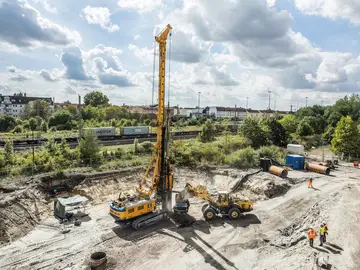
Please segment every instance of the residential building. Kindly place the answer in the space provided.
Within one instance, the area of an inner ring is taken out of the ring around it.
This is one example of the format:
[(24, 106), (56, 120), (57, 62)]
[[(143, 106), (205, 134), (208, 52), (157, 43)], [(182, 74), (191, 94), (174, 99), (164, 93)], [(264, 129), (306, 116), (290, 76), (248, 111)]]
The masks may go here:
[(15, 94), (11, 96), (0, 95), (0, 114), (4, 114), (11, 115), (15, 117), (21, 117), (25, 112), (25, 106), (32, 103), (37, 100), (43, 100), (48, 102), (52, 111), (54, 110), (54, 103), (52, 99), (53, 98), (37, 97), (28, 97), (25, 92), (25, 94), (21, 93), (19, 94)]

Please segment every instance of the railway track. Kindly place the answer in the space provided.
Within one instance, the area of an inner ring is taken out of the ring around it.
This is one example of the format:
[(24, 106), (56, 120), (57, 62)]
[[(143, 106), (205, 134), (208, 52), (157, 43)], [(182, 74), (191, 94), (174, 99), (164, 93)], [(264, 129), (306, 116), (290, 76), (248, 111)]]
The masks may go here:
[[(101, 140), (98, 142), (102, 145), (107, 146), (126, 145), (133, 144), (134, 142), (134, 138), (130, 139), (126, 138), (127, 139), (115, 140)], [(18, 152), (25, 151), (32, 148), (32, 147), (37, 148), (41, 147), (42, 144), (34, 144), (30, 145), (14, 145), (14, 151)], [(175, 140), (184, 140), (194, 138), (196, 138), (197, 134), (193, 134), (189, 135), (179, 135), (171, 137)], [(139, 143), (146, 141), (154, 142), (156, 141), (156, 137), (148, 137), (146, 138), (137, 138)], [(71, 142), (67, 144), (69, 144), (70, 148), (75, 148), (78, 146), (78, 142)], [(4, 146), (0, 147), (0, 148), (4, 148), (2, 147)]]
[[(134, 140), (135, 138), (143, 140), (143, 139), (148, 140), (156, 138), (157, 134), (155, 133), (147, 133), (149, 134), (126, 135), (99, 136), (98, 135), (99, 142), (114, 141), (125, 141)], [(42, 144), (47, 142), (49, 140), (46, 138), (38, 138), (34, 139), (13, 140), (13, 144), (14, 148), (17, 147), (26, 147), (39, 146)], [(181, 131), (177, 132), (172, 132), (172, 137), (187, 136), (197, 136), (200, 131)], [(66, 137), (65, 139), (68, 144), (78, 143), (78, 137)], [(0, 138), (0, 147), (5, 147), (5, 141)], [(53, 139), (59, 144), (62, 140), (62, 138), (58, 137)], [(107, 145), (109, 144), (104, 143)]]

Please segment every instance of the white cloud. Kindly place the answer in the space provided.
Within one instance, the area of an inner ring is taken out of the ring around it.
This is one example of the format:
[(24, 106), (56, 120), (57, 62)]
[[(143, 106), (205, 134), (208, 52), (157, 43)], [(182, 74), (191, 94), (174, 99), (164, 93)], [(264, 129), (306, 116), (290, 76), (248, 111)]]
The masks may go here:
[(19, 47), (25, 47), (62, 45), (62, 46), (75, 43), (77, 44), (81, 42), (81, 37), (79, 33), (62, 26), (54, 23), (41, 15), (39, 11), (34, 8), (25, 0), (3, 0), (0, 4), (0, 16), (1, 20), (0, 29), (0, 37), (3, 42), (9, 43)]
[(42, 78), (47, 81), (52, 82), (57, 81), (58, 78), (51, 72), (47, 70), (44, 70), (44, 69), (39, 72), (41, 73), (39, 73)]
[(318, 15), (332, 19), (340, 18), (349, 20), (352, 23), (356, 25), (360, 25), (360, 2), (357, 0), (295, 0), (295, 4), (298, 9), (302, 12), (308, 15)]
[(41, 3), (45, 9), (46, 10), (49, 12), (54, 13), (58, 12), (57, 11), (56, 7), (54, 6), (52, 6), (54, 5), (50, 3), (49, 0), (33, 0), (33, 2), (37, 3)]
[(152, 49), (148, 49), (147, 47), (143, 48), (139, 48), (135, 45), (131, 44), (129, 44), (128, 48), (135, 56), (143, 61), (148, 62), (152, 62), (153, 60), (154, 54), (154, 50)]
[(119, 0), (118, 2), (118, 6), (125, 9), (132, 9), (136, 10), (140, 13), (143, 13), (152, 11), (162, 6), (162, 0)]
[(138, 33), (137, 35), (135, 35), (133, 39), (136, 40), (137, 40), (141, 37), (140, 36)]
[(104, 7), (94, 7), (86, 6), (81, 12), (81, 18), (86, 20), (89, 24), (97, 24), (101, 26), (104, 29), (110, 32), (115, 32), (120, 30), (119, 26), (115, 24), (112, 24), (110, 18), (111, 14), (108, 8)]

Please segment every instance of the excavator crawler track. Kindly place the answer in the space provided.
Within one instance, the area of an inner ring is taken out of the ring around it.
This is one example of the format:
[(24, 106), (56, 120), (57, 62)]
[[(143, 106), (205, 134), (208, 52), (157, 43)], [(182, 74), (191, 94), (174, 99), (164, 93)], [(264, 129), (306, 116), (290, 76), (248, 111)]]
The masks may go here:
[(132, 225), (133, 229), (138, 230), (140, 230), (146, 227), (150, 226), (163, 220), (167, 219), (168, 216), (167, 212), (159, 211), (161, 212), (155, 212), (142, 217), (138, 218), (132, 222)]

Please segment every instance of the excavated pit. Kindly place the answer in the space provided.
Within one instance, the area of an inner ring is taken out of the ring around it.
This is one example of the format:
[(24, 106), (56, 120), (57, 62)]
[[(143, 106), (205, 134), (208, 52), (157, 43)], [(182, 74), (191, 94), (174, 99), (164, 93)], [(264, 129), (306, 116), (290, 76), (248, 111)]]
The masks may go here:
[[(103, 203), (117, 197), (120, 190), (124, 190), (135, 189), (138, 181), (141, 177), (143, 172), (143, 168), (138, 167), (136, 168), (130, 168), (119, 171), (113, 171), (100, 173), (66, 174), (44, 175), (30, 180), (25, 178), (16, 185), (3, 186), (0, 195), (0, 244), (11, 242), (25, 235), (44, 219), (52, 214), (53, 200), (56, 196), (67, 196), (77, 194), (88, 197), (91, 205), (95, 205)], [(204, 184), (210, 189), (225, 190), (229, 191), (233, 187), (235, 182), (242, 181), (237, 193), (253, 200), (257, 200), (268, 199), (287, 192), (291, 185), (289, 182), (276, 176), (266, 173), (261, 172), (254, 175), (246, 176), (255, 172), (256, 170), (245, 172), (238, 170), (226, 168), (222, 169), (218, 169), (211, 167), (204, 167), (197, 170), (190, 170), (182, 168), (176, 170), (176, 181), (174, 189), (181, 190), (187, 181), (191, 181)], [(182, 217), (184, 220), (174, 220), (174, 223), (180, 228), (192, 226), (196, 221), (192, 219)]]

